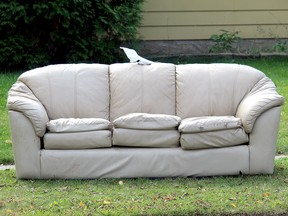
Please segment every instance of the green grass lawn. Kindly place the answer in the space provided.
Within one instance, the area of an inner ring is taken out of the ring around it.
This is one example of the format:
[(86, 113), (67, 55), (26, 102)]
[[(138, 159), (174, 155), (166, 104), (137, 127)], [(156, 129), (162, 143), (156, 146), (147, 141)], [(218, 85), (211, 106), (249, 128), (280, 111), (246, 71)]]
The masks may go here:
[(0, 164), (2, 164), (13, 163), (12, 142), (11, 143), (10, 132), (8, 114), (6, 107), (7, 96), (8, 92), (9, 89), (16, 80), (19, 75), (19, 73), (9, 73), (1, 74), (0, 72)]
[(205, 215), (227, 215), (236, 214), (263, 215), (276, 215), (283, 214), (288, 212), (288, 158), (276, 160), (276, 167), (274, 175), (268, 175), (228, 177), (194, 178), (180, 178), (150, 179), (146, 178), (134, 179), (108, 179), (86, 180), (16, 180), (14, 170), (4, 171), (0, 171), (0, 215), (95, 215)]

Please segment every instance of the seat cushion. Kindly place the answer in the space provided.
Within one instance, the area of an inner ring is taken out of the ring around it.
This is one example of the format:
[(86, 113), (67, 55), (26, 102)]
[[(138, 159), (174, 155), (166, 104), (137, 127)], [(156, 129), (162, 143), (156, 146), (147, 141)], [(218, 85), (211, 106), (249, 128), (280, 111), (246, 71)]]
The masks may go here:
[(111, 147), (112, 143), (111, 135), (111, 131), (109, 130), (101, 130), (97, 131), (76, 132), (68, 133), (52, 133), (50, 132), (45, 134), (43, 140), (45, 149), (67, 149), (65, 150), (74, 149), (91, 149), (100, 148)]
[(114, 120), (113, 123), (115, 128), (139, 129), (145, 130), (149, 130), (153, 129), (158, 130), (172, 129), (178, 127), (179, 124), (181, 120), (181, 118), (173, 115), (157, 114), (139, 113), (131, 113), (133, 114), (128, 114), (120, 117)]
[(47, 129), (51, 132), (73, 132), (92, 131), (103, 130), (107, 130), (111, 128), (111, 124), (108, 120), (99, 118), (59, 118), (61, 119), (52, 120), (47, 123)]
[(231, 116), (206, 116), (202, 117), (197, 117), (189, 118), (182, 120), (182, 121), (179, 127), (179, 132), (184, 133), (192, 133), (203, 132), (220, 130), (224, 130), (237, 128), (241, 127), (241, 122), (240, 118), (238, 118)]
[(113, 145), (116, 146), (142, 147), (179, 147), (179, 141), (180, 135), (178, 131), (176, 129), (172, 130), (136, 130), (132, 129), (114, 128), (113, 131)]
[(246, 143), (248, 142), (248, 136), (245, 132), (243, 128), (238, 128), (236, 129), (230, 129), (226, 130), (214, 131), (195, 133), (191, 133), (181, 134), (180, 143), (182, 148), (187, 150), (202, 149), (213, 148), (226, 147), (233, 146)]

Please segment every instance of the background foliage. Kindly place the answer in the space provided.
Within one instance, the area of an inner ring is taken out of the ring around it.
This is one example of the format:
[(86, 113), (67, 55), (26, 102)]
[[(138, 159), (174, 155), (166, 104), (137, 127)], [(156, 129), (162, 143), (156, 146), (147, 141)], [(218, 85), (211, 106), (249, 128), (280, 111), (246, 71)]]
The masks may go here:
[(137, 28), (139, 27), (141, 19), (141, 7), (144, 0), (12, 0), (0, 2), (0, 69), (17, 69), (30, 68), (51, 63), (84, 62), (94, 62), (109, 63), (117, 61), (121, 56), (119, 49), (120, 44), (124, 42), (129, 43), (137, 38)]

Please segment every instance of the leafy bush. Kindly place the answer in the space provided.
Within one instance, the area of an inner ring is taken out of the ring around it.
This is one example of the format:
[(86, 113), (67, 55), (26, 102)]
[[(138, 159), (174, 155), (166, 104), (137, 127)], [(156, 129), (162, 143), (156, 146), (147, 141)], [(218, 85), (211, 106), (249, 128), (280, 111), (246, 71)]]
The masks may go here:
[(230, 32), (226, 30), (219, 30), (222, 32), (219, 34), (213, 34), (210, 38), (214, 43), (214, 45), (210, 48), (209, 52), (216, 53), (223, 52), (232, 51), (233, 47), (233, 43), (241, 39), (238, 35), (239, 33), (238, 31), (234, 32)]
[(285, 53), (286, 52), (287, 54), (288, 50), (288, 40), (281, 40), (278, 38), (276, 38), (276, 40), (275, 44), (272, 48), (272, 51), (277, 52), (283, 52)]
[(141, 7), (144, 0), (12, 0), (0, 2), (0, 68), (6, 69), (29, 68), (51, 63), (84, 62), (94, 62), (109, 63), (119, 60), (121, 56), (119, 49), (120, 44), (124, 42), (129, 43), (133, 41), (137, 38), (137, 30), (140, 24), (141, 18)]

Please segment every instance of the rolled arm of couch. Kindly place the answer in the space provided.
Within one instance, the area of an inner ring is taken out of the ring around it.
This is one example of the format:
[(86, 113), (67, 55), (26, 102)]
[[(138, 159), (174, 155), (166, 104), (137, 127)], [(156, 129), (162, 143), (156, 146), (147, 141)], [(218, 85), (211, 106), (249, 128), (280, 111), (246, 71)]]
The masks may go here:
[(22, 113), (31, 121), (33, 126), (35, 130), (36, 135), (42, 138), (46, 130), (46, 124), (49, 120), (47, 113), (44, 107), (41, 102), (37, 99), (33, 93), (23, 82), (17, 81), (11, 88), (8, 94), (7, 106), (8, 110), (17, 111)]
[(261, 114), (270, 109), (274, 107), (281, 106), (284, 102), (284, 98), (277, 93), (276, 88), (273, 82), (267, 77), (263, 77), (254, 87), (243, 99), (239, 105), (237, 111), (236, 116), (240, 118), (242, 121), (243, 126), (246, 133), (251, 133), (253, 129), (254, 124), (256, 120)]

